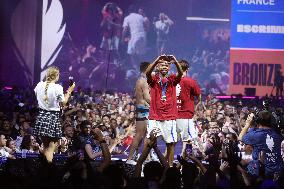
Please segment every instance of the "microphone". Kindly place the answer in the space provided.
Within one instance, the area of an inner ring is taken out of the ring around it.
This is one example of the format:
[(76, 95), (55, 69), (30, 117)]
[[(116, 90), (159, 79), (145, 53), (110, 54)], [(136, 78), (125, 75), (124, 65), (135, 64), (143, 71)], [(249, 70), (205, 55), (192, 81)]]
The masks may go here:
[(73, 85), (74, 81), (74, 80), (73, 76), (69, 76), (69, 87)]

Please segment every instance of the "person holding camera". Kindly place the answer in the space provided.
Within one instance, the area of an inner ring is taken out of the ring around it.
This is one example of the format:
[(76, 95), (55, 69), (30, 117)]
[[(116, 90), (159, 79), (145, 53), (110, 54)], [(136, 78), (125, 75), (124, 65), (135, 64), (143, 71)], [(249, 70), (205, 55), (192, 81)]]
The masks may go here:
[[(281, 156), (281, 143), (283, 139), (281, 135), (273, 128), (272, 121), (272, 114), (268, 111), (264, 110), (259, 112), (256, 117), (252, 112), (247, 118), (245, 126), (242, 130), (239, 136), (239, 140), (242, 140), (245, 144), (253, 147), (252, 156), (253, 160), (248, 166), (248, 170), (252, 175), (259, 176), (261, 168), (262, 166), (265, 171), (265, 177), (272, 178), (278, 174), (282, 171), (284, 167), (283, 160)], [(253, 122), (256, 122), (256, 127), (253, 127)], [(264, 161), (259, 161), (261, 155)]]
[(61, 128), (60, 117), (61, 116), (60, 109), (61, 106), (65, 106), (71, 94), (75, 87), (75, 82), (68, 88), (66, 95), (63, 94), (63, 87), (56, 83), (59, 79), (59, 68), (51, 66), (47, 70), (47, 72), (45, 77), (45, 81), (40, 81), (37, 85), (34, 90), (36, 95), (37, 100), (39, 109), (39, 113), (36, 120), (35, 125), (33, 132), (34, 135), (40, 137), (43, 143), (44, 148), (43, 149), (43, 153), (46, 158), (47, 162), (52, 162), (54, 152), (55, 152), (58, 141), (62, 136), (62, 132)]
[[(176, 122), (178, 111), (177, 107), (176, 86), (180, 81), (183, 73), (181, 67), (176, 59), (173, 55), (161, 55), (153, 63), (149, 65), (146, 71), (147, 82), (150, 88), (150, 95), (151, 99), (150, 104), (149, 118), (149, 122), (147, 130), (147, 138), (150, 138), (149, 134), (154, 130), (157, 136), (162, 136), (165, 142), (166, 142), (167, 150), (166, 158), (171, 166), (174, 159), (174, 145), (177, 141)], [(177, 69), (178, 74), (169, 75), (170, 65), (172, 63), (174, 63)], [(155, 75), (151, 75), (155, 68), (157, 68), (157, 71)]]
[(170, 30), (171, 26), (175, 23), (169, 18), (169, 16), (164, 13), (160, 13), (159, 15), (159, 19), (152, 24), (154, 24), (154, 28), (156, 32), (157, 36), (157, 46), (158, 54), (160, 54), (164, 53), (168, 50), (167, 48), (169, 37)]

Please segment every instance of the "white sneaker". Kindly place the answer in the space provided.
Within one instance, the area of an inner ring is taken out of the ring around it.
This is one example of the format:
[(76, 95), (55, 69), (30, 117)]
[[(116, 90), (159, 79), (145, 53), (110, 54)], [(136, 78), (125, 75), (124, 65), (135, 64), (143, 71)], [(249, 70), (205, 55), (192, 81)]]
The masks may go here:
[(138, 163), (136, 161), (132, 160), (128, 160), (124, 163), (132, 165), (136, 165)]

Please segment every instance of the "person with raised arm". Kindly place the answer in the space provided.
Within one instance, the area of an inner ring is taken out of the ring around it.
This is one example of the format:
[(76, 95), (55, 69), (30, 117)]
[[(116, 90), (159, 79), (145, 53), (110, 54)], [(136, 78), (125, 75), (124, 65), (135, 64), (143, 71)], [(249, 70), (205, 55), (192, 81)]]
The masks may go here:
[(37, 85), (34, 90), (36, 95), (37, 100), (39, 109), (39, 113), (36, 120), (34, 129), (32, 133), (42, 139), (43, 145), (43, 153), (47, 161), (51, 163), (53, 159), (53, 153), (55, 152), (58, 141), (62, 136), (62, 132), (61, 128), (60, 117), (61, 116), (60, 109), (61, 106), (65, 106), (71, 94), (75, 87), (74, 81), (68, 89), (65, 95), (64, 95), (62, 86), (56, 83), (59, 79), (59, 69), (53, 66), (48, 68), (46, 74), (45, 81), (40, 81)]
[[(180, 81), (183, 73), (181, 67), (176, 59), (173, 55), (161, 55), (150, 65), (148, 67), (146, 71), (147, 82), (150, 87), (150, 95), (151, 99), (150, 103), (149, 122), (147, 130), (147, 138), (149, 138), (149, 134), (154, 130), (157, 136), (162, 136), (164, 141), (166, 142), (167, 150), (166, 158), (171, 166), (173, 165), (174, 155), (174, 146), (177, 141), (176, 122), (178, 111), (177, 107), (176, 86)], [(177, 74), (169, 75), (170, 65), (171, 63), (175, 64), (177, 70)], [(152, 73), (156, 67), (157, 71), (155, 75), (152, 75)]]

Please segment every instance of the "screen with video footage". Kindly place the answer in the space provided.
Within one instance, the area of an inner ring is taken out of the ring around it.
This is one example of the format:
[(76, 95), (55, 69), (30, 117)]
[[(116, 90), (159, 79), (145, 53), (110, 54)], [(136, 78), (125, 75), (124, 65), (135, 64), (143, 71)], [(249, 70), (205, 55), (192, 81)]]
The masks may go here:
[[(189, 18), (197, 17), (214, 18), (226, 15), (230, 9), (230, 5), (223, 4), (225, 8), (216, 10), (216, 2), (212, 1), (212, 6), (208, 6), (206, 11), (199, 1), (185, 0), (177, 2), (171, 0), (162, 1), (156, 0), (153, 1), (116, 1), (104, 3), (101, 1), (83, 1), (75, 3), (64, 2), (63, 7), (65, 7), (67, 20), (70, 24), (67, 30), (63, 48), (57, 62), (68, 72), (66, 75), (73, 75), (76, 80), (84, 87), (93, 87), (99, 89), (107, 89), (127, 91), (131, 92), (140, 73), (139, 68), (140, 62), (145, 61), (152, 62), (159, 54), (173, 54), (179, 59), (186, 59), (191, 63), (190, 76), (197, 80), (204, 92), (227, 93), (229, 78), (229, 51), (230, 23), (226, 21), (222, 22), (206, 20), (194, 20)], [(225, 12), (220, 15), (223, 10)]]
[[(38, 52), (36, 46), (32, 49), (39, 58), (32, 58), (28, 62), (26, 57), (33, 55), (22, 50), (21, 43), (15, 35), (20, 36), (24, 35), (20, 28), (14, 26), (22, 17), (18, 17), (20, 9), (26, 7), (20, 4), (26, 1), (20, 1), (14, 6), (14, 10), (10, 9), (12, 17), (11, 35), (15, 42), (17, 48), (16, 53), (23, 55), (14, 57), (24, 57), (17, 60), (20, 68), (23, 60), (31, 64), (26, 66), (29, 71), (21, 79), (29, 77), (31, 81), (38, 82), (31, 75), (39, 75), (42, 80), (47, 66), (54, 65), (60, 68), (60, 80), (63, 84), (68, 83), (68, 79), (71, 75), (78, 86), (100, 90), (107, 90), (132, 92), (136, 81), (140, 74), (140, 62), (153, 62), (157, 56), (162, 54), (173, 55), (179, 60), (183, 59), (190, 62), (189, 76), (197, 80), (204, 93), (227, 94), (229, 79), (229, 63), (230, 23), (228, 19), (230, 15), (230, 4), (225, 0), (201, 0), (175, 0), (149, 0), (145, 1), (139, 0), (114, 0), (110, 2), (98, 0), (43, 0), (43, 10), (41, 28), (35, 32), (42, 31), (41, 40), (35, 44), (42, 44)], [(40, 62), (40, 66), (30, 66), (34, 62)], [(32, 14), (32, 6), (29, 4), (29, 13)], [(34, 10), (40, 6), (34, 5)], [(24, 36), (21, 40), (27, 40)]]

